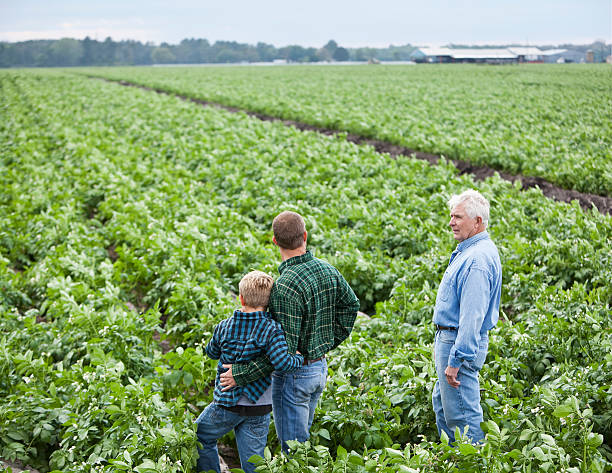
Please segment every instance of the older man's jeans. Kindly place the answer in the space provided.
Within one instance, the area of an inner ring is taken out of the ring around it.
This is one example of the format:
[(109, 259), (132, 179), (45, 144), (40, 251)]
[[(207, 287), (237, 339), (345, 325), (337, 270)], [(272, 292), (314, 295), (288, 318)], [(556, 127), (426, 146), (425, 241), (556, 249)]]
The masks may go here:
[(305, 442), (309, 437), (309, 431), (313, 421), (316, 406), (325, 386), (327, 378), (327, 362), (325, 358), (311, 364), (303, 366), (293, 373), (285, 373), (273, 372), (272, 377), (273, 413), (277, 436), (281, 442), (282, 451), (288, 452), (287, 440), (294, 440)]
[(197, 437), (203, 448), (198, 448), (199, 458), (197, 464), (197, 472), (211, 470), (220, 473), (220, 466), (217, 445), (217, 440), (230, 431), (234, 429), (242, 469), (247, 473), (254, 473), (256, 465), (247, 461), (251, 456), (256, 454), (263, 457), (267, 439), (270, 421), (270, 414), (254, 416), (241, 416), (225, 409), (217, 404), (212, 403), (205, 408), (196, 421), (197, 425)]
[(454, 343), (458, 331), (438, 330), (436, 334), (434, 347), (435, 365), (438, 378), (434, 387), (432, 398), (433, 407), (436, 417), (438, 433), (446, 432), (451, 442), (455, 440), (454, 428), (458, 427), (463, 435), (465, 426), (469, 426), (467, 434), (473, 443), (479, 442), (485, 437), (480, 425), (483, 420), (483, 413), (480, 403), (480, 392), (478, 374), (485, 361), (488, 349), (488, 334), (481, 335), (477, 356), (472, 362), (464, 362), (459, 369), (457, 380), (461, 383), (458, 388), (451, 387), (446, 380), (445, 371), (447, 367), (450, 350)]

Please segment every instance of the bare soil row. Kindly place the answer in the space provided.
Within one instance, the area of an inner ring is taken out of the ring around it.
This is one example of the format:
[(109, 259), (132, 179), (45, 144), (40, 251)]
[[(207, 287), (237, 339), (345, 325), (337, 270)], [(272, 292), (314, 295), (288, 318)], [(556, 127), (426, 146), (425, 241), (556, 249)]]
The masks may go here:
[[(442, 157), (441, 155), (427, 153), (390, 143), (385, 141), (372, 139), (340, 130), (333, 130), (293, 120), (286, 120), (281, 118), (260, 113), (207, 101), (165, 91), (161, 89), (148, 87), (122, 80), (102, 79), (111, 82), (115, 82), (125, 86), (135, 87), (165, 95), (171, 95), (204, 106), (212, 106), (236, 113), (240, 112), (264, 121), (273, 121), (280, 122), (288, 126), (292, 126), (300, 130), (313, 131), (327, 135), (346, 135), (346, 139), (351, 142), (362, 145), (371, 145), (378, 153), (386, 153), (394, 158), (400, 155), (428, 161), (433, 164), (437, 164)], [(462, 174), (471, 174), (477, 180), (483, 180), (497, 173), (502, 179), (512, 182), (519, 181), (524, 189), (538, 187), (545, 196), (554, 200), (567, 203), (576, 200), (583, 209), (589, 210), (594, 207), (603, 214), (612, 215), (612, 197), (580, 192), (575, 190), (562, 188), (542, 178), (513, 174), (487, 166), (473, 164), (466, 160), (452, 159), (453, 163)], [(99, 78), (94, 76), (90, 78)]]

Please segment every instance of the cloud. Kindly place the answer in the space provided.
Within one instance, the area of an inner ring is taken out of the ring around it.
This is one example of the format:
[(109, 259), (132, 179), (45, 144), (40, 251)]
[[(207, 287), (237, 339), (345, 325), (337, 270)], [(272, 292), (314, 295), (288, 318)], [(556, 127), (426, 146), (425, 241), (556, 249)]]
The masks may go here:
[(18, 42), (23, 41), (41, 39), (54, 39), (69, 38), (82, 39), (88, 36), (101, 41), (110, 36), (114, 40), (135, 40), (144, 42), (157, 40), (157, 31), (143, 27), (145, 23), (141, 18), (129, 20), (111, 20), (99, 19), (94, 22), (80, 21), (65, 21), (61, 23), (54, 28), (47, 28), (36, 30), (0, 31), (0, 41)]

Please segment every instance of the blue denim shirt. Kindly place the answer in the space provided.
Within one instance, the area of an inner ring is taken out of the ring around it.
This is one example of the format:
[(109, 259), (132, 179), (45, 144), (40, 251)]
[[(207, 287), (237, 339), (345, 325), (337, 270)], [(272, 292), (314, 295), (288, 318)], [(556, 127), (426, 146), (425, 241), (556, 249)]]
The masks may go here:
[(475, 359), (478, 349), (480, 338), (496, 325), (499, 315), (502, 276), (501, 263), (497, 249), (485, 230), (459, 243), (453, 253), (438, 290), (434, 311), (433, 322), (438, 325), (457, 328), (457, 337), (449, 355), (448, 366), (455, 368), (460, 367), (463, 361), (471, 362)]

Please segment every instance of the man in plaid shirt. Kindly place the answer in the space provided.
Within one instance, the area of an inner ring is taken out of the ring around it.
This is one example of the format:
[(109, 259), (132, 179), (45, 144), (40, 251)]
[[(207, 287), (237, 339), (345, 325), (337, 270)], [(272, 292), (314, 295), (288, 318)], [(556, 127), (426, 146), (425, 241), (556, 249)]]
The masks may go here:
[[(289, 353), (300, 351), (305, 357), (303, 367), (292, 373), (274, 372), (272, 376), (273, 407), (276, 430), (284, 452), (288, 451), (287, 440), (306, 441), (309, 437), (309, 430), (312, 424), (316, 406), (327, 380), (327, 365), (325, 354), (347, 338), (352, 330), (360, 304), (352, 289), (337, 269), (325, 261), (315, 258), (306, 248), (307, 234), (303, 218), (295, 212), (282, 212), (273, 221), (274, 243), (278, 246), (282, 260), (279, 270), (280, 275), (274, 284), (270, 298), (269, 310), (284, 329)], [(274, 371), (269, 359), (264, 356), (245, 364), (223, 365), (228, 369), (220, 378), (223, 389), (230, 389), (234, 386), (244, 386)]]
[(212, 338), (206, 347), (206, 353), (213, 359), (219, 360), (213, 400), (196, 420), (198, 441), (202, 444), (197, 465), (198, 471), (220, 471), (217, 440), (234, 428), (242, 469), (247, 473), (255, 472), (255, 465), (248, 462), (249, 457), (256, 454), (263, 457), (269, 428), (272, 405), (271, 379), (269, 375), (256, 379), (244, 386), (223, 392), (219, 384), (219, 376), (224, 371), (223, 364), (245, 362), (264, 353), (278, 372), (287, 372), (295, 370), (302, 366), (303, 358), (301, 354), (289, 355), (281, 326), (271, 318), (269, 313), (265, 312), (273, 283), (272, 277), (260, 271), (252, 271), (243, 277), (239, 285), (241, 310), (236, 310), (231, 317), (220, 322), (216, 327)]

